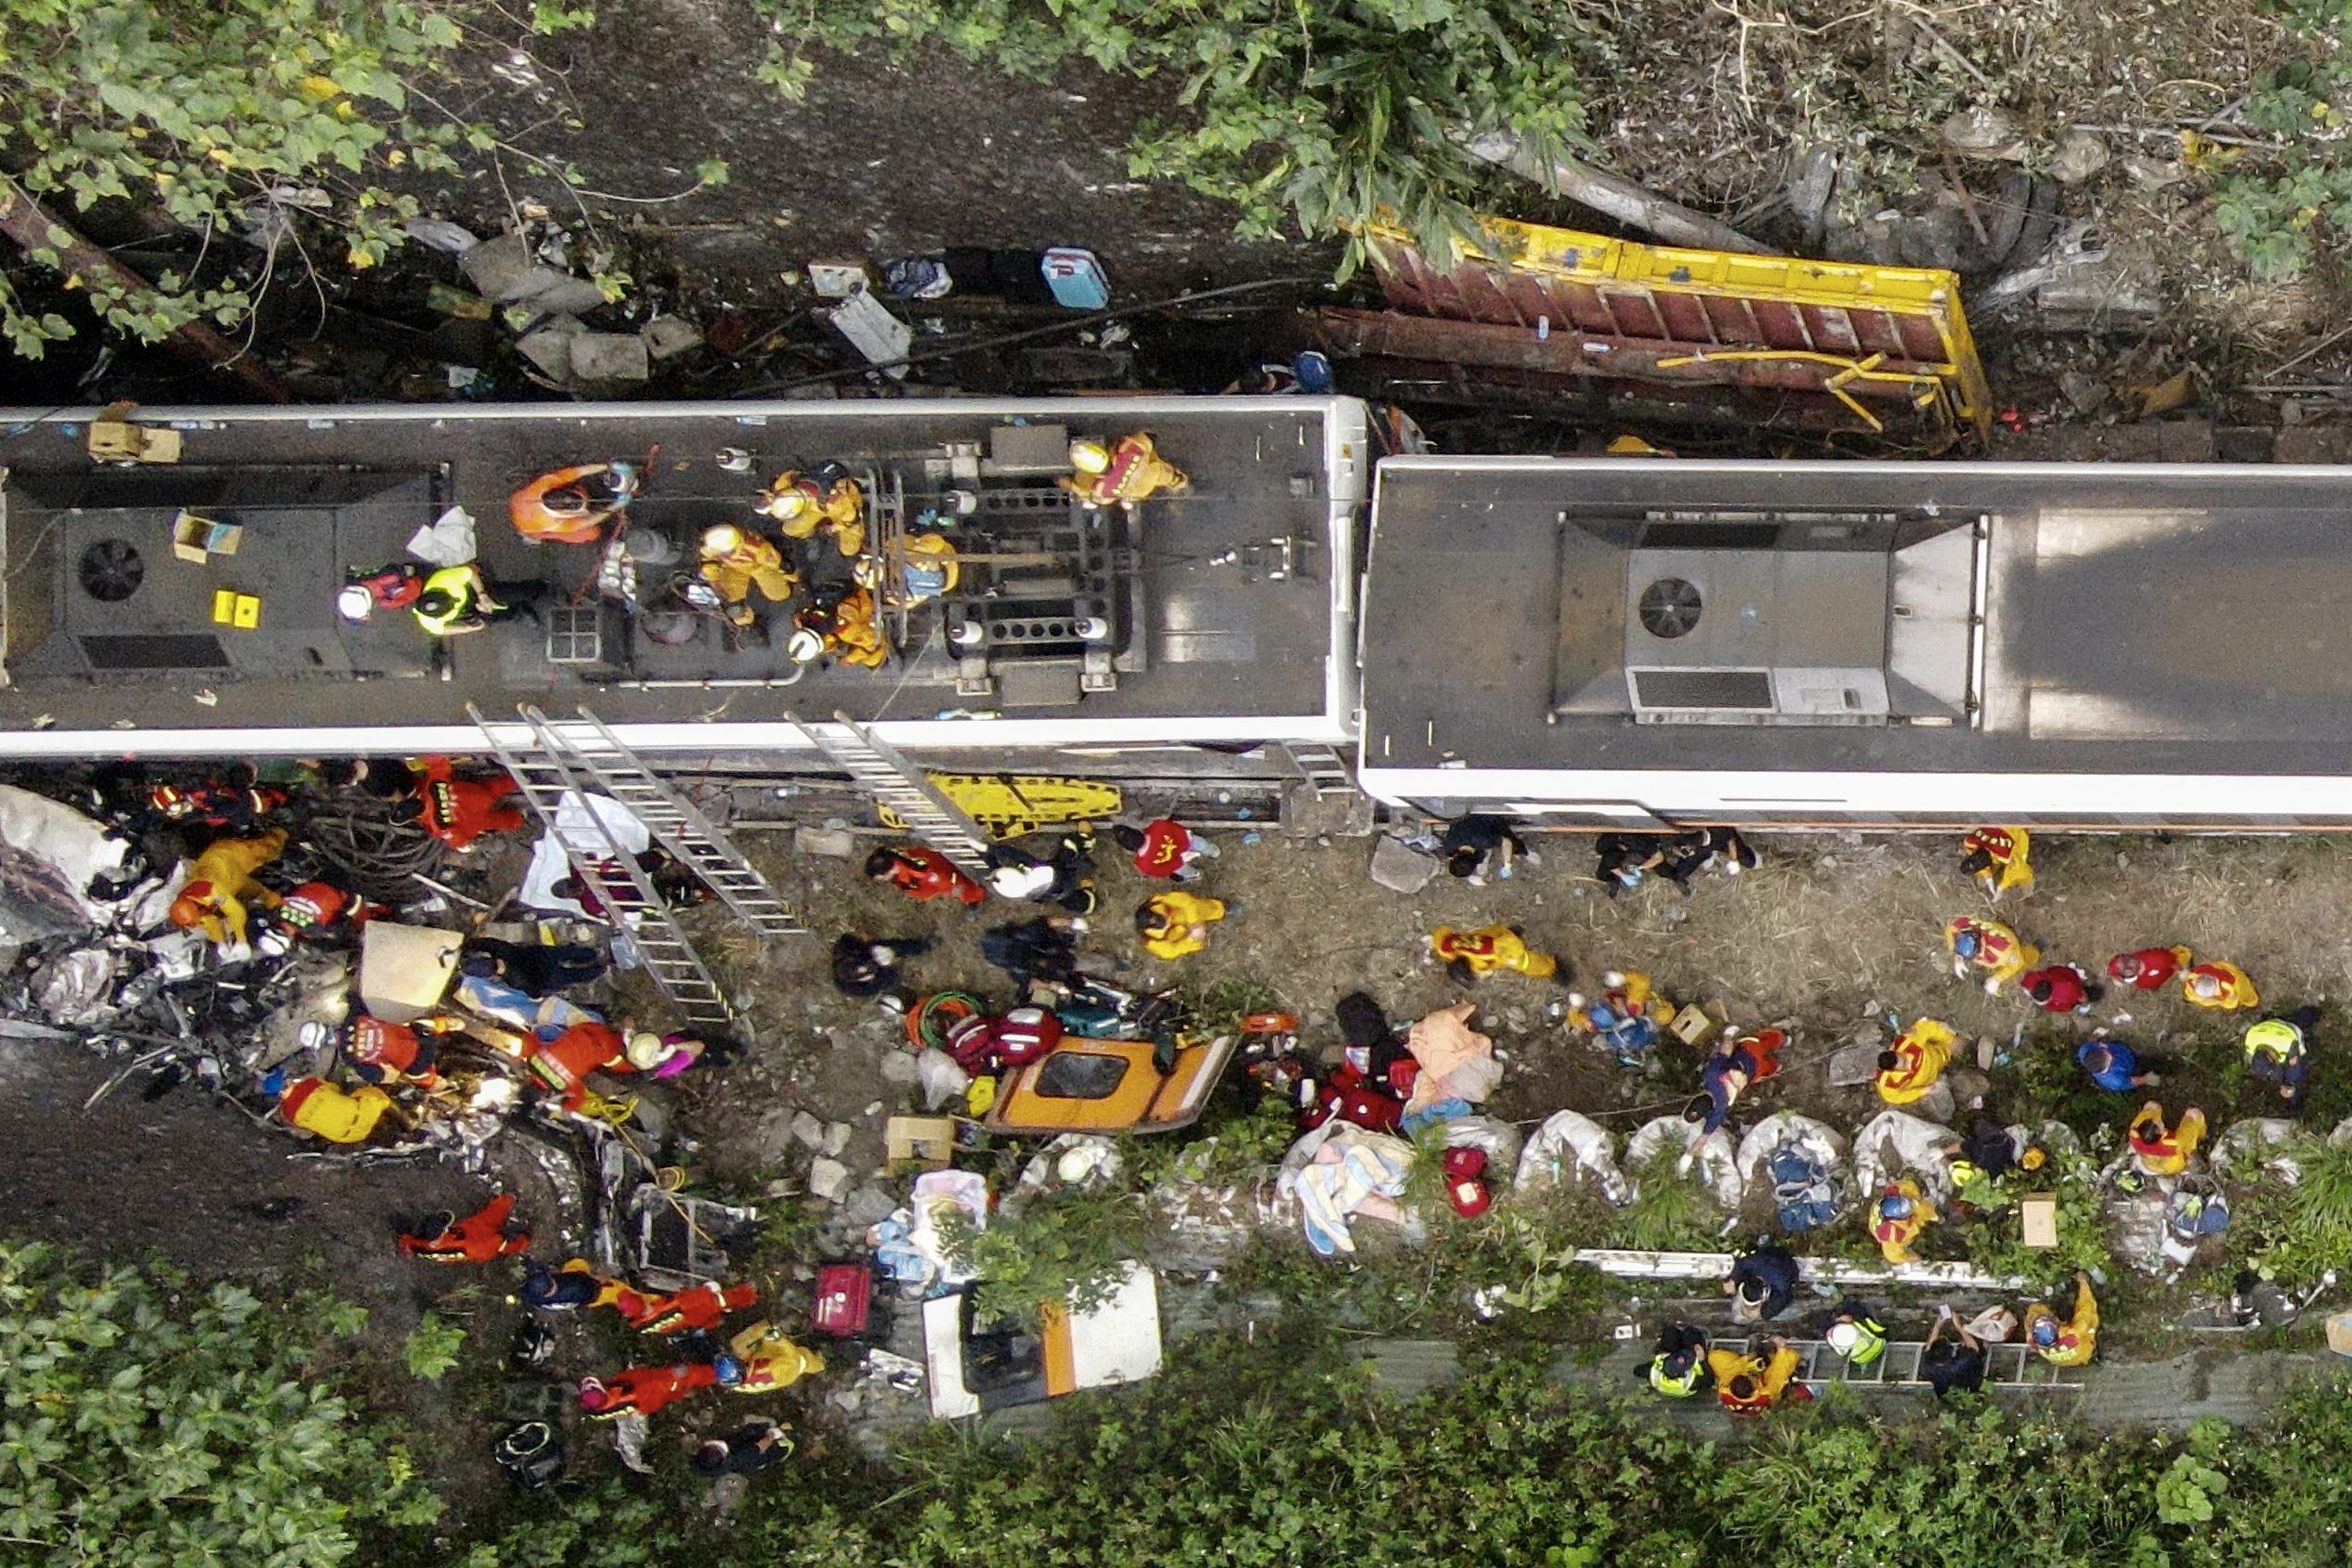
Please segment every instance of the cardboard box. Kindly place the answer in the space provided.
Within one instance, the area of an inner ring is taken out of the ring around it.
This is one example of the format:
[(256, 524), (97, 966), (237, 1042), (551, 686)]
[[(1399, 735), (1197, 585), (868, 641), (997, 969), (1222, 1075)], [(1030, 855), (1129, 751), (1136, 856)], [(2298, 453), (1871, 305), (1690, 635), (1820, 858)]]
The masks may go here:
[(2048, 1248), (2058, 1246), (2058, 1198), (2055, 1193), (2035, 1193), (2023, 1196), (2019, 1202), (2023, 1246), (2035, 1248)]
[(955, 1122), (951, 1117), (893, 1116), (885, 1125), (886, 1162), (894, 1168), (905, 1163), (918, 1163), (928, 1169), (944, 1169), (951, 1160), (955, 1146)]
[(170, 528), (173, 554), (179, 559), (203, 566), (214, 555), (234, 555), (242, 542), (242, 525), (208, 518), (182, 509)]
[(371, 1013), (394, 1023), (410, 1023), (437, 1011), (456, 972), (461, 942), (459, 934), (443, 930), (402, 925), (374, 919), (361, 927), (358, 985), (359, 999)]
[(1693, 1003), (1683, 1006), (1666, 1026), (1668, 1032), (1687, 1046), (1696, 1048), (1708, 1042), (1719, 1027), (1718, 1020), (1700, 1005)]
[(128, 417), (137, 405), (127, 400), (107, 405), (93, 421), (89, 428), (86, 451), (95, 462), (175, 464), (181, 456), (182, 436), (177, 430), (153, 428), (131, 424)]

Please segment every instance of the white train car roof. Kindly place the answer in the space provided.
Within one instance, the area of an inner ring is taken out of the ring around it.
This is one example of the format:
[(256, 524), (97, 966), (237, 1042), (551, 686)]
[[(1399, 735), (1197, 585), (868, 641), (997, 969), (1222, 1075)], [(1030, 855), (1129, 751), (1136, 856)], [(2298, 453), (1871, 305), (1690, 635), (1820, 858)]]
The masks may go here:
[(1985, 819), (2084, 826), (2302, 827), (2352, 824), (2352, 473), (2331, 468), (1418, 457), (1384, 462), (1378, 477), (1364, 615), (1365, 698), (1361, 783), (1377, 796), (1450, 811), (1483, 803), (1566, 823), (1640, 828), (1673, 822), (1938, 825)]
[[(1346, 740), (1353, 734), (1357, 544), (1371, 467), (1364, 404), (1342, 398), (1112, 397), (1038, 400), (914, 400), (139, 409), (137, 423), (180, 433), (178, 462), (126, 466), (95, 464), (85, 449), (94, 410), (0, 412), (0, 521), (7, 566), (0, 757), (301, 755), (481, 749), (467, 703), (496, 718), (532, 701), (559, 715), (583, 700), (639, 751), (794, 751), (804, 740), (779, 715), (881, 721), (885, 737), (912, 748), (991, 750), (1165, 741)], [(1040, 596), (1117, 603), (1108, 669), (1019, 646), (1019, 634), (1066, 635), (1067, 612), (990, 631), (989, 664), (976, 674), (923, 611), (883, 668), (796, 667), (779, 633), (725, 647), (712, 626), (684, 647), (655, 641), (633, 621), (608, 628), (601, 666), (555, 666), (542, 628), (519, 621), (449, 641), (452, 678), (434, 678), (424, 635), (404, 612), (344, 623), (333, 607), (344, 576), (400, 559), (410, 535), (455, 503), (477, 519), (483, 570), (492, 581), (539, 579), (561, 602), (587, 603), (594, 548), (532, 545), (507, 523), (508, 494), (538, 475), (571, 464), (644, 457), (659, 448), (630, 524), (692, 543), (710, 523), (749, 520), (763, 480), (784, 467), (836, 461), (905, 494), (908, 513), (956, 485), (978, 491), (985, 526), (962, 591), (974, 615), (989, 608), (973, 583), (1009, 560)], [(1183, 493), (1156, 496), (1087, 537), (1053, 480), (1064, 436), (1115, 439), (1141, 429), (1191, 478)], [(181, 509), (242, 525), (239, 553), (200, 564), (176, 558), (168, 536)], [(257, 627), (215, 626), (212, 595), (224, 587), (260, 600)], [(725, 448), (751, 453), (751, 472), (732, 472), (717, 460)], [(1035, 525), (1014, 548), (1003, 530)]]

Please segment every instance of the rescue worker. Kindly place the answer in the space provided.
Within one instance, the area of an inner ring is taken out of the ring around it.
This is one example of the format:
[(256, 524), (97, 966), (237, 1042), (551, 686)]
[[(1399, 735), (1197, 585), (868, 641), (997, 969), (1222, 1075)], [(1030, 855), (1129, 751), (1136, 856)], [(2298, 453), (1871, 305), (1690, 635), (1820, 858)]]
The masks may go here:
[(2169, 985), (2177, 974), (2193, 961), (2191, 950), (2183, 945), (2170, 947), (2149, 947), (2112, 957), (2107, 966), (2109, 976), (2117, 982), (2145, 991), (2160, 990)]
[(838, 464), (827, 464), (808, 475), (793, 469), (780, 474), (768, 485), (756, 509), (777, 523), (785, 538), (806, 541), (823, 531), (831, 537), (841, 556), (853, 559), (862, 552), (866, 534), (864, 522), (865, 498), (859, 483)]
[(1433, 930), (1431, 939), (1433, 955), (1457, 983), (1468, 984), (1506, 969), (1536, 979), (1559, 979), (1560, 967), (1556, 957), (1526, 947), (1521, 928), (1497, 924), (1462, 932), (1442, 925)]
[(430, 1089), (439, 1082), (436, 1067), (439, 1038), (460, 1027), (453, 1018), (426, 1018), (414, 1025), (400, 1024), (358, 1013), (337, 1027), (315, 1021), (304, 1024), (299, 1033), (302, 1045), (316, 1052), (333, 1044), (361, 1080), (373, 1085), (406, 1082)]
[(1997, 903), (2005, 892), (2029, 889), (2034, 877), (2030, 863), (2030, 834), (2024, 828), (1987, 827), (1974, 830), (1965, 837), (1961, 847), (1963, 869), (1979, 882), (1992, 901)]
[(590, 984), (604, 976), (608, 964), (596, 946), (581, 943), (510, 942), (481, 936), (465, 937), (458, 961), (463, 974), (497, 980), (537, 1000), (576, 986)]
[(1779, 1029), (1766, 1029), (1751, 1035), (1733, 1036), (1727, 1032), (1700, 1069), (1704, 1093), (1685, 1107), (1685, 1119), (1702, 1123), (1702, 1133), (1712, 1133), (1723, 1126), (1733, 1104), (1749, 1085), (1776, 1076), (1780, 1069), (1776, 1054), (1786, 1038)]
[(1971, 966), (1983, 972), (1985, 990), (1996, 994), (2001, 985), (2021, 973), (2038, 961), (2040, 950), (2020, 941), (2014, 930), (2001, 923), (1962, 914), (1947, 923), (1945, 942), (1954, 960), (1954, 974), (1965, 977)]
[(722, 1356), (711, 1364), (682, 1363), (663, 1367), (632, 1367), (608, 1378), (587, 1377), (581, 1380), (579, 1394), (581, 1410), (593, 1419), (612, 1420), (632, 1413), (649, 1417), (672, 1403), (699, 1389), (740, 1381), (742, 1365), (731, 1357)]
[(1140, 432), (1122, 438), (1110, 447), (1088, 438), (1071, 441), (1067, 452), (1074, 473), (1058, 481), (1088, 508), (1117, 504), (1131, 510), (1135, 504), (1160, 492), (1181, 493), (1190, 489), (1188, 477), (1157, 455), (1152, 435)]
[(2160, 1178), (2176, 1176), (2185, 1170), (2205, 1130), (2206, 1119), (2200, 1107), (2186, 1108), (2175, 1128), (2167, 1129), (2160, 1101), (2148, 1101), (2134, 1117), (2127, 1130), (2129, 1146), (2138, 1169), (2147, 1176)]
[(1091, 916), (1100, 905), (1093, 876), (1096, 839), (1084, 824), (1056, 833), (1049, 855), (1043, 858), (1010, 844), (992, 845), (987, 856), (993, 867), (987, 882), (992, 892), (1008, 899), (1053, 904), (1078, 916)]
[(1668, 1398), (1689, 1398), (1714, 1386), (1707, 1361), (1709, 1339), (1705, 1330), (1694, 1326), (1670, 1324), (1663, 1329), (1646, 1370), (1650, 1387), (1657, 1393)]
[(216, 946), (234, 950), (247, 947), (248, 920), (243, 901), (249, 899), (264, 909), (275, 909), (281, 901), (279, 895), (255, 881), (255, 872), (280, 857), (288, 840), (284, 830), (274, 830), (254, 838), (216, 840), (193, 859), (189, 879), (167, 912), (172, 924), (184, 929), (199, 929)]
[(1790, 1394), (1791, 1383), (1801, 1359), (1798, 1352), (1779, 1338), (1766, 1339), (1764, 1344), (1771, 1352), (1769, 1362), (1718, 1347), (1707, 1351), (1707, 1365), (1720, 1405), (1735, 1416), (1757, 1416), (1772, 1408), (1785, 1395), (1796, 1401), (1810, 1399), (1810, 1392), (1800, 1382)]
[(788, 601), (797, 586), (797, 579), (784, 567), (777, 545), (729, 523), (706, 529), (699, 541), (700, 577), (712, 587), (720, 602), (720, 611), (736, 628), (750, 628), (757, 619), (748, 598), (754, 588), (772, 605)]
[(1877, 1058), (1875, 1086), (1882, 1101), (1892, 1105), (1907, 1105), (1922, 1100), (1934, 1088), (1950, 1059), (1956, 1036), (1949, 1026), (1932, 1018), (1914, 1020)]
[(522, 1303), (536, 1310), (568, 1311), (598, 1305), (617, 1304), (616, 1298), (624, 1293), (634, 1297), (640, 1313), (644, 1299), (621, 1283), (596, 1274), (586, 1259), (571, 1258), (553, 1271), (539, 1261), (530, 1261), (520, 1295)]
[(729, 1346), (740, 1372), (732, 1385), (736, 1392), (750, 1394), (778, 1391), (825, 1368), (821, 1355), (792, 1341), (773, 1323), (763, 1318), (735, 1335)]
[[(510, 494), (510, 516), (518, 535), (535, 543), (591, 544), (598, 542), (604, 524), (621, 514), (639, 489), (635, 464), (624, 462), (570, 466), (542, 476)], [(604, 478), (603, 498), (592, 497), (586, 480)]]
[(336, 596), (337, 614), (345, 621), (355, 623), (367, 621), (375, 609), (395, 610), (411, 608), (423, 593), (427, 574), (425, 568), (413, 562), (398, 562), (371, 572), (350, 571)]
[[(1946, 1400), (1954, 1391), (1973, 1392), (1981, 1388), (1987, 1365), (1982, 1344), (1969, 1327), (1960, 1324), (1948, 1304), (1940, 1305), (1919, 1360), (1919, 1375), (1932, 1385), (1939, 1400)], [(1955, 1338), (1947, 1340), (1943, 1336), (1948, 1327)]]
[(786, 645), (789, 656), (798, 664), (810, 664), (829, 655), (849, 665), (877, 669), (887, 660), (888, 650), (880, 628), (872, 594), (866, 588), (858, 587), (849, 590), (829, 589), (816, 595), (794, 615), (795, 629)]
[(1731, 1299), (1731, 1314), (1733, 1324), (1743, 1326), (1778, 1317), (1792, 1302), (1799, 1281), (1799, 1264), (1786, 1248), (1767, 1241), (1735, 1257), (1730, 1274), (1721, 1287)]
[(2058, 963), (2026, 972), (2018, 978), (2020, 988), (2042, 1011), (2057, 1013), (2085, 1013), (2104, 997), (2104, 988), (2095, 983), (2087, 973), (2071, 963)]
[(1205, 874), (1197, 861), (1219, 856), (1215, 843), (1171, 819), (1162, 818), (1153, 820), (1140, 830), (1125, 824), (1112, 824), (1108, 830), (1114, 841), (1131, 854), (1138, 873), (1148, 878), (1192, 882)]
[(513, 802), (520, 797), (520, 786), (501, 768), (479, 779), (458, 777), (451, 758), (430, 755), (418, 764), (416, 788), (421, 805), (420, 820), (427, 832), (454, 850), (468, 852), (477, 839), (489, 832), (518, 830), (529, 824), (524, 811)]
[(2097, 1087), (2115, 1092), (2127, 1092), (2134, 1089), (2162, 1085), (2161, 1074), (2145, 1069), (2135, 1049), (2121, 1040), (2098, 1039), (2088, 1041), (2077, 1050), (2077, 1059)]
[(591, 1020), (574, 1024), (551, 1039), (530, 1043), (525, 1063), (542, 1085), (560, 1093), (562, 1110), (575, 1114), (584, 1108), (591, 1091), (585, 1080), (589, 1072), (633, 1073), (636, 1070), (627, 1058), (628, 1041), (620, 1031), (601, 1022)]
[(1993, 1172), (1967, 1158), (1953, 1158), (1946, 1171), (1952, 1187), (1954, 1211), (1962, 1216), (1996, 1213), (2008, 1207), (2011, 1201), (2000, 1189)]
[(2085, 1365), (2095, 1357), (2099, 1318), (2098, 1307), (2086, 1273), (2076, 1271), (2077, 1292), (2071, 1319), (2061, 1324), (2050, 1305), (2037, 1300), (2027, 1307), (2023, 1322), (2026, 1339), (2045, 1361), (2054, 1365), (2067, 1366)]
[(895, 608), (923, 604), (954, 590), (960, 580), (960, 565), (954, 542), (939, 532), (919, 532), (904, 539), (897, 547), (898, 571), (895, 586), (884, 595), (884, 602)]
[(1885, 1326), (1877, 1320), (1865, 1303), (1840, 1303), (1832, 1310), (1823, 1339), (1852, 1367), (1867, 1366), (1884, 1355), (1888, 1343)]
[(1210, 926), (1225, 918), (1228, 907), (1222, 901), (1179, 891), (1170, 891), (1148, 898), (1137, 908), (1134, 924), (1147, 952), (1162, 960), (1171, 960), (1206, 949)]
[(390, 914), (389, 908), (316, 879), (298, 885), (283, 896), (274, 914), (284, 941), (274, 950), (290, 950), (293, 938), (297, 936), (329, 944), (354, 934), (368, 921)]
[[(278, 1100), (277, 1112), (288, 1124), (341, 1145), (365, 1142), (393, 1103), (385, 1091), (371, 1084), (350, 1092), (315, 1075), (286, 1083)], [(270, 1088), (270, 1080), (265, 1079), (264, 1088)]]
[(1530, 866), (1541, 864), (1517, 832), (1515, 819), (1499, 815), (1472, 813), (1448, 822), (1438, 847), (1449, 874), (1474, 886), (1483, 885), (1489, 871), (1506, 880), (1513, 875), (1513, 858), (1524, 856)]
[(531, 613), (526, 605), (499, 600), (476, 563), (440, 568), (428, 575), (410, 608), (418, 626), (430, 636), (444, 638), (478, 632), (490, 624)]
[(1611, 1049), (1620, 1067), (1644, 1068), (1661, 1026), (1677, 1012), (1670, 1000), (1654, 994), (1650, 977), (1643, 971), (1619, 972), (1612, 970), (1602, 973), (1603, 996), (1590, 1003), (1573, 990), (1568, 997), (1569, 1009), (1564, 1021), (1565, 1027), (1590, 1033)]
[(401, 1234), (397, 1242), (399, 1252), (424, 1261), (447, 1264), (486, 1263), (527, 1251), (530, 1242), (529, 1232), (509, 1229), (508, 1222), (516, 1200), (513, 1193), (501, 1193), (477, 1212), (461, 1219), (446, 1214), (438, 1217), (439, 1225), (428, 1225), (422, 1234)]
[(2289, 1014), (2266, 1017), (2246, 1029), (2242, 1042), (2246, 1065), (2253, 1076), (2276, 1087), (2280, 1098), (2291, 1110), (2298, 1109), (2307, 1083), (2308, 1055), (2306, 1032), (2317, 1025), (2320, 1010), (2308, 1005)]
[(2212, 960), (2190, 967), (2183, 975), (2183, 998), (2191, 1004), (2204, 1009), (2226, 1011), (2258, 1007), (2259, 998), (2250, 978), (2241, 968), (2227, 961)]
[(163, 820), (184, 825), (193, 824), (245, 831), (259, 826), (259, 820), (285, 805), (289, 797), (284, 790), (258, 784), (242, 788), (213, 781), (186, 785), (156, 784), (150, 791), (150, 808)]
[(866, 872), (871, 880), (887, 882), (913, 898), (923, 901), (953, 896), (971, 908), (985, 903), (987, 892), (937, 851), (922, 846), (876, 848), (867, 858)]
[(1872, 1237), (1876, 1241), (1887, 1262), (1896, 1265), (1917, 1261), (1911, 1248), (1927, 1225), (1939, 1217), (1914, 1178), (1906, 1176), (1886, 1185), (1872, 1207)]
[(756, 1304), (759, 1294), (757, 1287), (748, 1284), (723, 1287), (714, 1282), (708, 1282), (649, 1300), (634, 1326), (643, 1332), (665, 1336), (716, 1329), (728, 1313), (742, 1310)]

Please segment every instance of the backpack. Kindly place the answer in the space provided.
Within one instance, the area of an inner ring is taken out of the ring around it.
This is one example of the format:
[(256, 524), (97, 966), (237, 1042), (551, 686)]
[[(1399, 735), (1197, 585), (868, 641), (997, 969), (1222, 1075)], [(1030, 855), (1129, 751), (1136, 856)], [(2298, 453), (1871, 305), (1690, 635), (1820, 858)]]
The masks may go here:
[(1797, 1232), (1828, 1225), (1836, 1218), (1836, 1194), (1828, 1170), (1792, 1143), (1772, 1151), (1766, 1163), (1774, 1183), (1774, 1196), (1779, 1225), (1785, 1231)]

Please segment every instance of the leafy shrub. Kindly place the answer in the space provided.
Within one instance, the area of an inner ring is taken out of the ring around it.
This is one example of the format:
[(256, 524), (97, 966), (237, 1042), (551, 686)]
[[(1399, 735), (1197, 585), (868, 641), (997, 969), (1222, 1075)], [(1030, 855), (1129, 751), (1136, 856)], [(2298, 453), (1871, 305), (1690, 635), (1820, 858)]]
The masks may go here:
[(0, 1535), (18, 1547), (47, 1548), (56, 1562), (155, 1564), (232, 1562), (261, 1568), (326, 1568), (353, 1557), (359, 1526), (421, 1524), (438, 1514), (438, 1498), (414, 1483), (408, 1454), (366, 1427), (321, 1372), (320, 1342), (333, 1331), (325, 1303), (301, 1300), (277, 1311), (233, 1284), (201, 1287), (172, 1273), (86, 1269), (52, 1247), (0, 1243)]
[(2241, 124), (2265, 135), (2276, 146), (2250, 149), (2216, 148), (2188, 133), (2183, 139), (2189, 161), (2225, 170), (2215, 182), (2215, 221), (2257, 278), (2280, 279), (2302, 274), (2324, 255), (2338, 256), (2352, 235), (2352, 162), (2344, 158), (2347, 107), (2352, 107), (2352, 59), (2345, 55), (2347, 16), (2344, 7), (2305, 0), (2291, 0), (2276, 8), (2310, 51), (2258, 76), (2240, 112)]
[[(453, 150), (491, 145), (489, 131), (451, 120), (420, 90), (462, 44), (468, 22), (500, 16), (487, 0), (11, 0), (0, 28), (0, 138), (10, 146), (9, 176), (65, 218), (111, 199), (141, 204), (205, 237), (237, 230), (247, 210), (272, 205), (294, 222), (291, 243), (303, 247), (306, 230), (324, 248), (302, 258), (320, 266), (373, 267), (405, 241), (400, 227), (419, 211), (416, 199), (380, 184), (389, 170), (453, 171)], [(79, 279), (98, 314), (113, 328), (151, 342), (200, 318), (231, 327), (244, 319), (265, 281), (215, 273), (155, 277), (152, 289), (127, 293), (98, 278)], [(73, 330), (62, 316), (30, 316), (0, 278), (0, 323), (20, 354), (34, 358)], [(594, 9), (538, 0), (529, 22), (542, 33), (589, 24)], [(53, 267), (58, 253), (44, 247), (32, 259)]]
[(1507, 130), (1537, 154), (1556, 154), (1585, 141), (1576, 58), (1588, 36), (1579, 8), (1560, 0), (1337, 0), (1330, 4), (1268, 4), (1263, 0), (813, 0), (806, 5), (775, 2), (777, 27), (793, 40), (775, 44), (760, 75), (791, 98), (804, 95), (814, 74), (810, 45), (852, 51), (875, 46), (901, 58), (933, 45), (1037, 81), (1073, 59), (1137, 78), (1167, 72), (1182, 78), (1179, 98), (1198, 123), (1143, 126), (1128, 151), (1133, 176), (1175, 179), (1238, 205), (1245, 237), (1278, 238), (1287, 217), (1309, 237), (1348, 235), (1347, 268), (1362, 260), (1365, 226), (1383, 216), (1406, 228), (1432, 255), (1446, 255), (1476, 229), (1463, 195), (1482, 173), (1460, 139)]
[(423, 1314), (419, 1326), (407, 1336), (403, 1343), (403, 1357), (411, 1373), (428, 1381), (437, 1381), (457, 1364), (467, 1331), (461, 1326), (447, 1322), (429, 1310)]
[(1081, 1311), (1100, 1305), (1117, 1290), (1128, 1261), (1140, 1256), (1153, 1228), (1138, 1196), (1115, 1187), (1033, 1196), (1014, 1215), (994, 1214), (986, 1229), (976, 1228), (959, 1211), (947, 1215), (942, 1225), (949, 1258), (978, 1274), (975, 1307), (983, 1314), (1036, 1326), (1042, 1304), (1067, 1301)]

